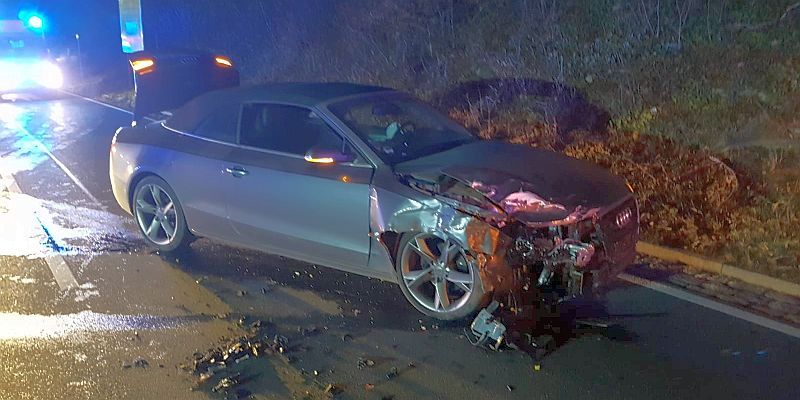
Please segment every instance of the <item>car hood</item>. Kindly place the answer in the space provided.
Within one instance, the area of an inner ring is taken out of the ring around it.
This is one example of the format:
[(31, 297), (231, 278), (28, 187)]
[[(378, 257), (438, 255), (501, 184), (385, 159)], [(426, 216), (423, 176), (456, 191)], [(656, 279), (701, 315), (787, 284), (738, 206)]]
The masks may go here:
[(558, 221), (570, 222), (617, 203), (631, 195), (625, 181), (597, 165), (547, 150), (495, 141), (477, 141), (442, 152), (405, 162), (395, 166), (395, 172), (402, 175), (423, 176), (445, 175), (475, 189), (501, 207), (512, 217), (527, 223)]

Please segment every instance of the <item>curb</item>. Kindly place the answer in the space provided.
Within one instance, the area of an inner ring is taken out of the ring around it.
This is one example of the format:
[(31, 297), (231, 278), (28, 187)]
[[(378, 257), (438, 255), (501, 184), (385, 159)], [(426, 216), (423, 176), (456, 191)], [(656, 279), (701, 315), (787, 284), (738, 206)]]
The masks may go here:
[(761, 274), (749, 271), (708, 259), (683, 251), (664, 247), (640, 241), (637, 244), (636, 249), (638, 253), (668, 261), (673, 261), (682, 263), (689, 266), (713, 273), (738, 279), (742, 281), (796, 297), (800, 297), (800, 285)]

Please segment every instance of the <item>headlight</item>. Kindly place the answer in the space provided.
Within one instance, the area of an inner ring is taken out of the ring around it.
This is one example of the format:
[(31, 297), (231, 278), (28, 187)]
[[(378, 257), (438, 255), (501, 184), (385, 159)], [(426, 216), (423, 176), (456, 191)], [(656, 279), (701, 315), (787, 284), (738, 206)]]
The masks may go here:
[(59, 67), (51, 62), (40, 62), (35, 65), (32, 78), (37, 83), (45, 88), (54, 89), (60, 89), (63, 85), (63, 76)]
[(23, 80), (19, 66), (13, 63), (1, 62), (0, 65), (0, 92), (5, 91), (12, 90), (18, 88), (21, 84)]

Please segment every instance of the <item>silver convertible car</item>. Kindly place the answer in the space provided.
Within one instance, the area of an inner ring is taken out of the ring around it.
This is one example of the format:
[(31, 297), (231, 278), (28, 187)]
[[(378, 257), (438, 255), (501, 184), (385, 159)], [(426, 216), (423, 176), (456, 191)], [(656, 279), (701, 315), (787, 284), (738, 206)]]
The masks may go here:
[[(411, 96), (387, 88), (341, 83), (291, 83), (238, 87), (238, 75), (227, 60), (181, 55), (169, 58), (142, 54), (132, 62), (136, 71), (138, 124), (117, 130), (110, 152), (110, 177), (114, 195), (121, 207), (133, 215), (146, 241), (156, 249), (166, 252), (182, 250), (197, 236), (398, 283), (405, 297), (420, 312), (445, 321), (472, 316), (494, 298), (511, 309), (521, 298), (588, 296), (633, 261), (638, 233), (638, 207), (629, 185), (600, 167), (547, 150), (480, 139), (429, 106)], [(207, 78), (179, 87), (171, 81), (192, 78), (180, 69), (193, 64), (206, 66), (192, 70)], [(143, 115), (173, 107), (178, 107), (165, 121), (147, 122)]]

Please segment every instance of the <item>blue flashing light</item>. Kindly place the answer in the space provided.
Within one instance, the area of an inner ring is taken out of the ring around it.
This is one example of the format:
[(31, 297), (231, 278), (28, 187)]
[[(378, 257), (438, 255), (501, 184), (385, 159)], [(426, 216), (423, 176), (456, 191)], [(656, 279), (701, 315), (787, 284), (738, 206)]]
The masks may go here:
[(35, 33), (44, 33), (47, 29), (47, 22), (46, 17), (42, 14), (35, 10), (21, 10), (18, 15), (19, 18), (24, 24), (28, 29)]
[(29, 17), (26, 23), (30, 28), (38, 30), (42, 29), (44, 27), (44, 23), (43, 19), (39, 16), (38, 15), (34, 15), (30, 17)]

